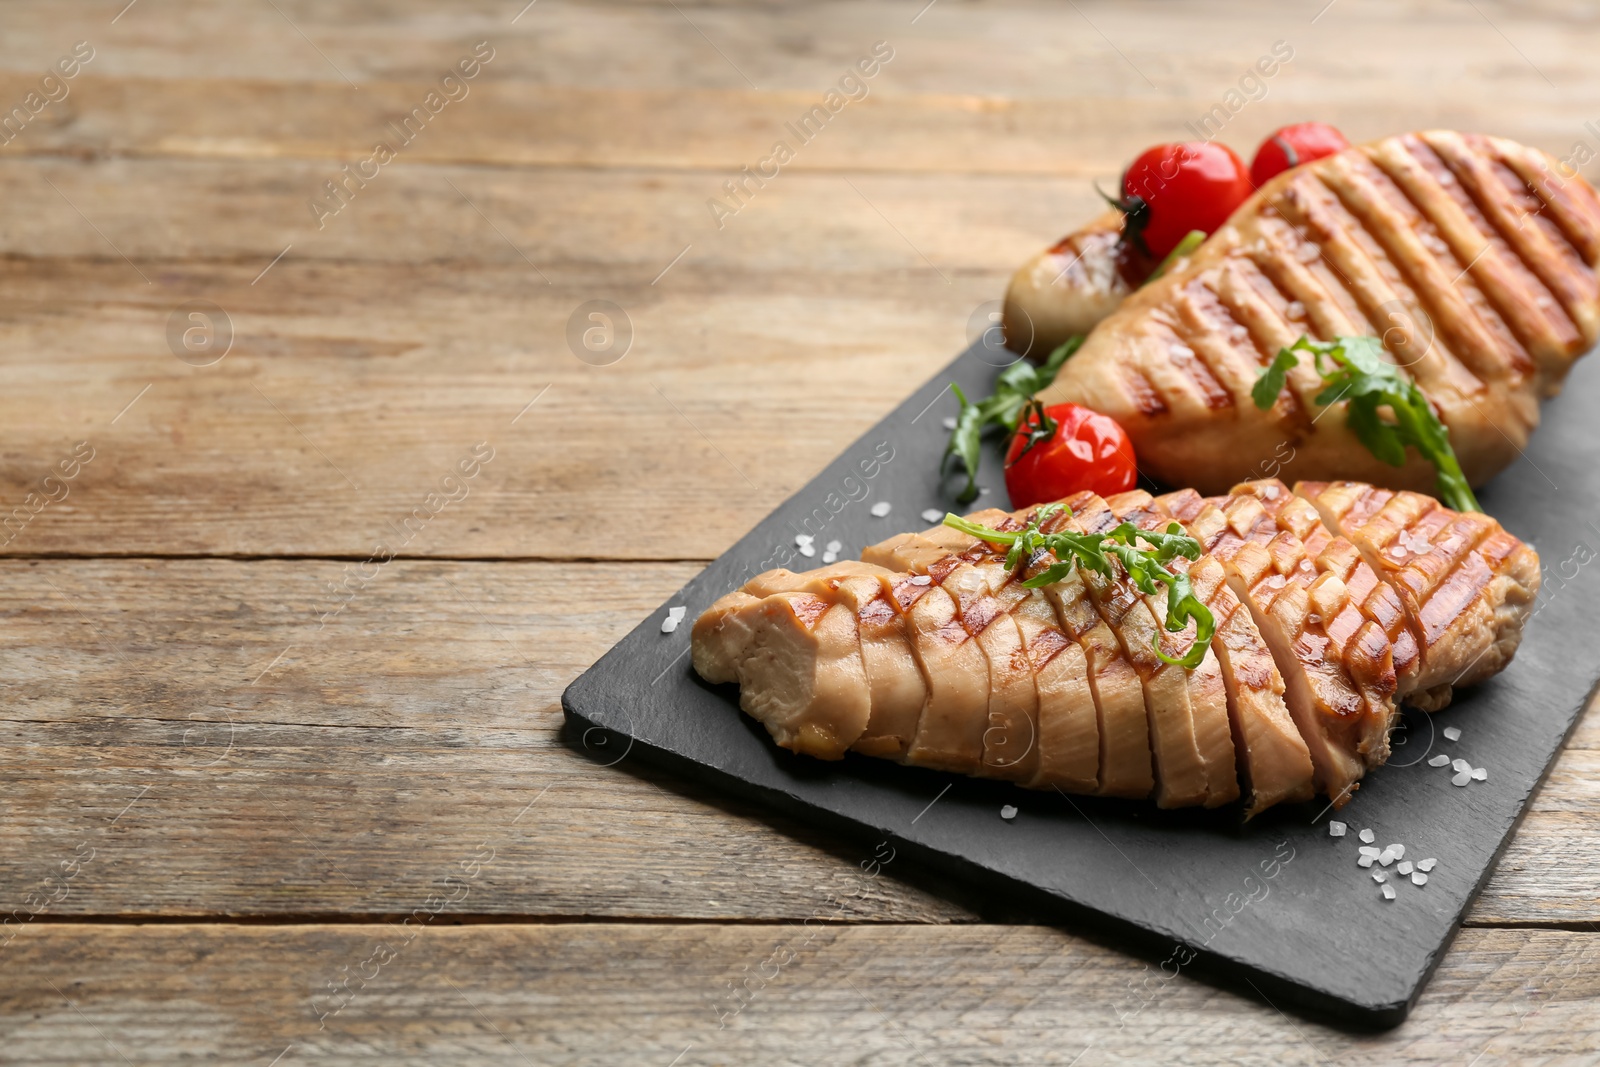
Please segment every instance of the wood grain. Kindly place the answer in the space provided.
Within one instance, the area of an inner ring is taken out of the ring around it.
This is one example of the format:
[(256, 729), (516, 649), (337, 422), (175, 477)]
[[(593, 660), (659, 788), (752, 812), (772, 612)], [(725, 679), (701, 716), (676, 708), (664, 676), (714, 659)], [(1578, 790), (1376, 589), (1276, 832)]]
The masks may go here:
[[(1600, 716), (1582, 722), (1408, 1025), (1378, 1038), (1344, 1035), (1182, 977), (1142, 1003), (1143, 963), (973, 898), (924, 871), (864, 876), (853, 846), (578, 745), (560, 735), (558, 695), (568, 680), (964, 346), (973, 310), (998, 296), (1015, 264), (1090, 213), (1133, 151), (1189, 132), (1277, 39), (1296, 55), (1221, 133), (1241, 153), (1282, 122), (1324, 118), (1360, 139), (1426, 125), (1489, 130), (1568, 156), (1600, 113), (1600, 20), (1578, 7), (1359, 0), (1297, 3), (689, 3), (377, 0), (161, 3), (10, 4), (0, 45), (0, 108), (18, 103), (75, 40), (94, 43), (93, 63), (0, 151), (0, 521), (1, 780), (0, 905), (37, 910), (0, 949), (0, 1040), (16, 1062), (295, 1062), (296, 1057), (410, 1063), (1272, 1063), (1592, 1062), (1600, 856)], [(317, 227), (307, 200), (479, 40), (497, 49), (484, 75), (341, 212)], [(849, 107), (720, 229), (705, 204), (878, 39), (896, 56)], [(383, 974), (320, 1031), (312, 997), (355, 971), (415, 907), (460, 890), (463, 860), (494, 853)], [(588, 366), (567, 347), (568, 318), (594, 298), (625, 307), (635, 343), (618, 364)], [(236, 340), (220, 364), (190, 367), (168, 349), (173, 312), (199, 298), (225, 309)], [(746, 1010), (718, 1025), (718, 998), (822, 908), (833, 918)], [(14, 510), (80, 440), (95, 450), (66, 493), (18, 524)], [(414, 511), (479, 441), (496, 450), (460, 498), (420, 525)], [(351, 581), (379, 542), (405, 556)]]
[[(26, 930), (6, 949), (0, 1001), (11, 1063), (196, 1061), (263, 1063), (318, 1059), (342, 1062), (580, 1065), (927, 1063), (965, 1065), (1181, 1062), (1236, 1065), (1525, 1063), (1534, 1046), (1547, 1062), (1589, 1063), (1600, 1041), (1593, 1004), (1600, 991), (1600, 934), (1559, 931), (1466, 930), (1434, 978), (1430, 993), (1405, 1025), (1384, 1035), (1353, 1035), (1308, 1021), (1289, 1023), (1274, 1007), (1157, 969), (1046, 927), (590, 925), (456, 927), (418, 920), (416, 926), (42, 926)], [(741, 1010), (729, 987), (748, 989)]]
[[(453, 911), (510, 916), (804, 920), (824, 899), (857, 884), (863, 849), (627, 761), (606, 768), (620, 753), (560, 736), (559, 694), (565, 683), (698, 570), (686, 564), (528, 564), (395, 561), (379, 568), (330, 561), (52, 560), (0, 564), (9, 601), (0, 618), (0, 684), (8, 694), (0, 759), (9, 788), (0, 835), (0, 878), (13, 908), (30, 892), (55, 897), (60, 863), (92, 848), (95, 858), (41, 917), (404, 914), (462, 854), (489, 840), (502, 856), (482, 891)], [(1472, 922), (1600, 921), (1600, 834), (1592, 818), (1600, 772), (1600, 717), (1590, 716), (1562, 757), (1471, 918)], [(847, 899), (852, 920), (942, 922), (1016, 918), (923, 871), (908, 883), (887, 877)], [(349, 603), (318, 625), (342, 601), (326, 588), (352, 574)]]

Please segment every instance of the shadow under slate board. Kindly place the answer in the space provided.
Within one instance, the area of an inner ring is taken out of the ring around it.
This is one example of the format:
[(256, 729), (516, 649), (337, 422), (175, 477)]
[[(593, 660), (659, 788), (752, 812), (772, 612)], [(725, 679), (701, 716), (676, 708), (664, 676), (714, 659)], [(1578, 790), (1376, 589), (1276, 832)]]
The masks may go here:
[[(1279, 807), (1242, 826), (1236, 810), (1162, 812), (1147, 804), (1038, 792), (856, 756), (829, 763), (782, 751), (738, 706), (735, 686), (708, 686), (693, 673), (688, 654), (692, 622), (713, 600), (767, 567), (817, 567), (824, 543), (842, 541), (841, 559), (902, 530), (926, 528), (921, 512), (953, 506), (936, 473), (958, 382), (969, 396), (986, 394), (997, 369), (976, 345), (943, 370), (629, 634), (564, 692), (571, 741), (609, 762), (641, 758), (871, 844), (887, 839), (916, 864), (970, 881), (988, 895), (1267, 1000), (1360, 1028), (1391, 1026), (1402, 1021), (1484, 883), (1600, 676), (1591, 611), (1600, 589), (1600, 565), (1585, 566), (1600, 547), (1600, 436), (1591, 413), (1600, 409), (1600, 356), (1579, 361), (1563, 395), (1549, 402), (1529, 452), (1480, 495), (1485, 509), (1540, 552), (1546, 581), (1520, 650), (1508, 669), (1432, 717), (1409, 711), (1395, 737), (1392, 762), (1369, 774), (1349, 804), (1337, 815), (1316, 804)], [(1401, 842), (1407, 860), (1437, 859), (1422, 887), (1390, 866), (1358, 867), (1359, 832), (1371, 828), (1378, 848)], [(1455, 787), (1452, 767), (1429, 765), (1440, 753), (1487, 770), (1487, 779)], [(990, 489), (974, 506), (1009, 506), (993, 453), (980, 478)], [(688, 610), (676, 632), (661, 632), (669, 605)], [(814, 533), (819, 556), (801, 557), (794, 537)], [(1333, 818), (1350, 825), (1345, 837), (1329, 835)], [(1019, 809), (1009, 822), (1000, 816), (1003, 804)]]

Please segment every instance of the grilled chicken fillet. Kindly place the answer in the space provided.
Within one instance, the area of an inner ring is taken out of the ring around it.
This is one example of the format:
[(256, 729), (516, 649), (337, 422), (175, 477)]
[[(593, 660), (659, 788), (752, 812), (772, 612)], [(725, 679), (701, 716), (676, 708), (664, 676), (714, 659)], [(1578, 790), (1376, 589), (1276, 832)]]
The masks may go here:
[(1536, 150), (1500, 138), (1433, 130), (1389, 138), (1293, 168), (1264, 185), (1193, 254), (1124, 299), (1109, 289), (1097, 302), (1075, 293), (1070, 306), (1080, 310), (1118, 300), (1040, 399), (1076, 402), (1116, 418), (1130, 434), (1145, 473), (1167, 483), (1218, 494), (1272, 462), (1275, 470), (1310, 479), (1352, 478), (1426, 491), (1433, 485), (1433, 467), (1414, 452), (1399, 471), (1379, 461), (1347, 428), (1342, 411), (1324, 414), (1316, 399), (1323, 382), (1307, 359), (1294, 369), (1273, 408), (1257, 410), (1249, 393), (1264, 365), (1300, 337), (1379, 336), (1392, 361), (1419, 384), (1438, 410), (1469, 482), (1480, 485), (1517, 458), (1539, 420), (1539, 400), (1557, 393), (1573, 361), (1594, 345), (1600, 326), (1600, 198), (1580, 176), (1562, 176), (1558, 162)]
[[(1055, 562), (1045, 551), (1009, 570), (999, 547), (946, 527), (899, 535), (864, 551), (864, 562), (842, 562), (809, 572), (769, 571), (715, 602), (694, 624), (694, 667), (710, 682), (737, 682), (742, 706), (786, 748), (829, 759), (851, 749), (920, 766), (1012, 781), (1030, 788), (1155, 800), (1160, 807), (1217, 806), (1244, 796), (1246, 816), (1320, 792), (1342, 806), (1367, 771), (1385, 762), (1398, 699), (1432, 710), (1449, 701), (1453, 686), (1480, 681), (1510, 661), (1539, 588), (1538, 556), (1484, 515), (1454, 513), (1427, 497), (1347, 482), (1296, 485), (1264, 480), (1239, 484), (1225, 495), (1126, 493), (1107, 499), (1081, 493), (1045, 522), (1083, 533), (1105, 532), (1124, 520), (1149, 530), (1177, 521), (1204, 549), (1198, 561), (1176, 560), (1216, 620), (1215, 634), (1193, 671), (1159, 661), (1150, 647), (1157, 640), (1169, 656), (1186, 652), (1194, 632), (1167, 633), (1164, 598), (1143, 595), (1126, 579), (1075, 570), (1038, 590), (1020, 584)], [(996, 530), (1021, 529), (1032, 513), (987, 510), (969, 517)]]

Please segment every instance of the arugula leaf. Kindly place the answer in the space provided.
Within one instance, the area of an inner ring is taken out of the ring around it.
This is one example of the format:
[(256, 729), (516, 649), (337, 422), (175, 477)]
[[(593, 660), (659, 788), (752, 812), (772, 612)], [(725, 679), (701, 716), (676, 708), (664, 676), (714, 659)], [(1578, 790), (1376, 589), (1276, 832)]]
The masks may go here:
[[(1139, 592), (1155, 597), (1165, 587), (1167, 602), (1166, 631), (1178, 634), (1193, 620), (1197, 635), (1185, 656), (1169, 657), (1161, 648), (1158, 634), (1151, 640), (1156, 656), (1163, 662), (1191, 670), (1200, 665), (1215, 631), (1215, 619), (1209, 608), (1195, 596), (1187, 572), (1174, 572), (1165, 565), (1178, 556), (1196, 561), (1202, 553), (1199, 542), (1185, 533), (1177, 522), (1170, 523), (1165, 531), (1145, 531), (1126, 521), (1104, 534), (1081, 534), (1066, 530), (1045, 533), (1041, 528), (1064, 506), (1054, 503), (1037, 509), (1023, 531), (998, 531), (953, 514), (946, 514), (943, 524), (990, 543), (1009, 546), (1005, 564), (1013, 570), (1044, 552), (1057, 560), (1020, 584), (1027, 589), (1040, 588), (1066, 578), (1076, 565), (1113, 579), (1112, 558), (1117, 560)], [(1153, 548), (1141, 548), (1137, 542), (1144, 541)]]
[[(1447, 506), (1459, 511), (1482, 511), (1451, 447), (1448, 432), (1420, 387), (1384, 358), (1381, 340), (1373, 336), (1339, 337), (1330, 342), (1314, 342), (1304, 335), (1292, 345), (1281, 350), (1253, 385), (1252, 398), (1259, 409), (1269, 409), (1282, 389), (1288, 369), (1297, 364), (1299, 351), (1310, 352), (1325, 388), (1314, 399), (1319, 406), (1347, 401), (1347, 427), (1378, 460), (1396, 467), (1404, 465), (1407, 447), (1414, 448), (1435, 467), (1438, 496)], [(1382, 415), (1386, 407), (1393, 421)]]
[(1192, 253), (1205, 241), (1207, 234), (1199, 230), (1190, 230), (1145, 280), (1141, 285), (1146, 285), (1162, 276), (1175, 261)]
[(1293, 347), (1280, 350), (1272, 362), (1255, 382), (1252, 391), (1252, 398), (1257, 407), (1262, 410), (1271, 408), (1285, 385), (1288, 370), (1299, 363)]

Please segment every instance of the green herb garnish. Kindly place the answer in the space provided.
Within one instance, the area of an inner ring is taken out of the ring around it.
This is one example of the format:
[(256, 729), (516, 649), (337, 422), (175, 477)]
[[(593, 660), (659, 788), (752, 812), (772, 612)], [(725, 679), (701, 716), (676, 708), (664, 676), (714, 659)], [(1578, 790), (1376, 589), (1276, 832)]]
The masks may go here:
[[(1113, 580), (1116, 576), (1111, 561), (1116, 558), (1137, 590), (1147, 595), (1156, 595), (1164, 584), (1167, 592), (1166, 631), (1175, 633), (1183, 631), (1191, 620), (1196, 624), (1196, 639), (1183, 657), (1169, 657), (1160, 647), (1158, 636), (1151, 641), (1159, 660), (1192, 670), (1201, 664), (1215, 630), (1215, 620), (1209, 608), (1194, 594), (1187, 572), (1175, 572), (1165, 566), (1178, 556), (1197, 561), (1203, 551), (1198, 541), (1184, 533), (1178, 522), (1171, 522), (1165, 531), (1145, 531), (1126, 521), (1107, 533), (1080, 534), (1069, 531), (1043, 532), (1041, 526), (1065, 507), (1058, 503), (1040, 506), (1022, 531), (999, 531), (948, 513), (943, 524), (989, 543), (1009, 546), (1005, 565), (1013, 571), (1042, 552), (1049, 552), (1057, 561), (1021, 583), (1026, 588), (1039, 588), (1064, 579), (1076, 565)], [(1138, 547), (1136, 540), (1148, 543), (1150, 548)]]
[[(1383, 345), (1377, 336), (1337, 337), (1333, 342), (1314, 342), (1304, 335), (1290, 347), (1282, 349), (1253, 385), (1252, 397), (1258, 409), (1270, 409), (1283, 388), (1288, 370), (1299, 362), (1298, 351), (1311, 352), (1325, 387), (1314, 400), (1317, 405), (1330, 405), (1342, 399), (1348, 401), (1347, 426), (1379, 460), (1396, 467), (1404, 465), (1406, 446), (1413, 447), (1435, 466), (1438, 495), (1447, 506), (1458, 511), (1481, 511), (1450, 444), (1448, 432), (1420, 387), (1402, 375), (1397, 367), (1382, 358)], [(1385, 406), (1393, 416), (1392, 422), (1379, 413)]]
[(967, 485), (957, 499), (962, 504), (970, 503), (978, 494), (976, 475), (980, 465), (982, 437), (998, 427), (1008, 436), (1015, 431), (1024, 410), (1035, 394), (1053, 382), (1061, 367), (1083, 342), (1083, 337), (1076, 336), (1057, 347), (1043, 365), (1037, 366), (1025, 359), (1020, 359), (1006, 368), (997, 378), (993, 394), (976, 402), (969, 401), (959, 386), (950, 386), (961, 405), (953, 431), (941, 462), (941, 473), (947, 470), (952, 457), (959, 458), (967, 476)]
[(1175, 261), (1192, 253), (1205, 241), (1207, 235), (1204, 231), (1192, 230), (1185, 235), (1142, 284), (1146, 285), (1161, 277)]

